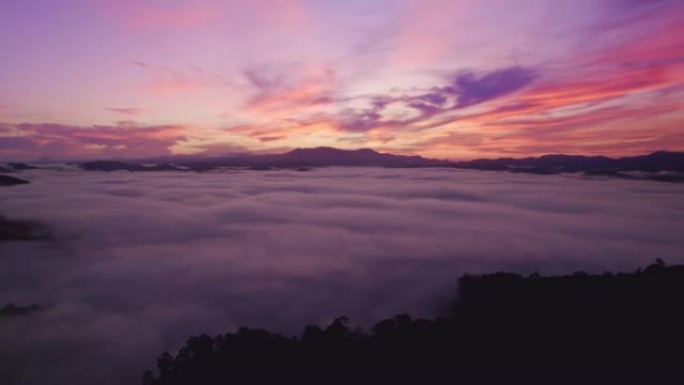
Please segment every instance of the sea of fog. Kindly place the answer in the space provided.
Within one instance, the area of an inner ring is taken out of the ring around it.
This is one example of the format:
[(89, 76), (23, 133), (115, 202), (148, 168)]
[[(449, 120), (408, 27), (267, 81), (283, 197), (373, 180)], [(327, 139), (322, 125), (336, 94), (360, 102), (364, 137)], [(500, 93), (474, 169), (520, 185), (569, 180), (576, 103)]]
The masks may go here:
[(234, 331), (238, 326), (265, 327), (287, 334), (299, 333), (306, 323), (326, 324), (339, 315), (349, 315), (352, 325), (368, 327), (376, 321), (403, 312), (423, 317), (439, 315), (455, 295), (457, 279), (462, 274), (500, 271), (562, 273), (577, 271), (633, 270), (660, 258), (671, 264), (684, 262), (684, 185), (611, 179), (589, 180), (575, 175), (547, 176), (440, 169), (327, 168), (308, 171), (229, 171), (209, 173), (111, 173), (33, 170), (16, 174), (32, 184), (0, 189), (0, 214), (10, 218), (40, 221), (51, 227), (53, 241), (0, 242), (0, 303), (39, 304), (46, 309), (27, 316), (0, 319), (0, 384), (138, 384), (143, 370), (154, 368), (157, 356), (164, 351), (175, 352), (191, 334)]

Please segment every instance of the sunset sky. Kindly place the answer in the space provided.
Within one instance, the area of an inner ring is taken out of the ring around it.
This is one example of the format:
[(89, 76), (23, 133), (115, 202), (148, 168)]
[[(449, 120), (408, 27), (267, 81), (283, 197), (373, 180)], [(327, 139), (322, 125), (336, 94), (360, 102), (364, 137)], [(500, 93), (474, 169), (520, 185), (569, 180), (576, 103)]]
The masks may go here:
[(518, 157), (554, 153), (628, 155), (663, 150), (684, 150), (684, 1), (678, 0), (112, 0), (1, 0), (0, 15), (0, 159), (32, 160), (45, 157), (74, 159), (137, 157), (179, 154), (273, 153), (300, 147), (372, 148), (380, 151), (453, 159), (508, 156)]

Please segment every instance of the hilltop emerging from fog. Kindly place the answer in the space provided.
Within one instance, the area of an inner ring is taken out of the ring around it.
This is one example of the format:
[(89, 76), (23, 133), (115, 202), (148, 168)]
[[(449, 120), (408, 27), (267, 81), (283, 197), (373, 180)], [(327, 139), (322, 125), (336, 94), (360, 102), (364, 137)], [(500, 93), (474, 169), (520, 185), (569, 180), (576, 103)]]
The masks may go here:
[(347, 380), (382, 379), (410, 376), (416, 378), (474, 376), (615, 376), (682, 377), (681, 355), (676, 353), (683, 342), (682, 324), (684, 315), (680, 306), (684, 285), (684, 266), (667, 266), (659, 259), (658, 263), (632, 273), (592, 275), (581, 272), (563, 276), (543, 277), (535, 273), (529, 276), (507, 273), (462, 277), (459, 281), (459, 295), (448, 315), (433, 320), (414, 319), (405, 313), (382, 321), (371, 328), (371, 333), (349, 327), (347, 317), (341, 317), (325, 328), (314, 325), (307, 325), (300, 337), (289, 338), (266, 330), (241, 328), (236, 332), (212, 337), (206, 334), (189, 338), (186, 344), (175, 356), (165, 353), (157, 359), (158, 377), (146, 372), (142, 385), (224, 384), (242, 380), (295, 378), (302, 383), (319, 383), (342, 378)]

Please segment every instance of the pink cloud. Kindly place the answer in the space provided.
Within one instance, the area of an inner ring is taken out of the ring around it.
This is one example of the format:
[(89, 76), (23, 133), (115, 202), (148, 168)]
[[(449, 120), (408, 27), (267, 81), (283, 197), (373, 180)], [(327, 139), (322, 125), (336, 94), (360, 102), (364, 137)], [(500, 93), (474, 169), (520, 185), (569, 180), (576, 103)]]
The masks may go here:
[(392, 64), (404, 69), (415, 69), (436, 62), (445, 56), (452, 48), (448, 37), (456, 25), (464, 19), (472, 9), (474, 3), (470, 0), (453, 1), (447, 0), (409, 0), (404, 2), (404, 10), (402, 22), (394, 40), (395, 46), (394, 59)]
[(46, 123), (42, 124), (6, 124), (0, 123), (0, 127), (5, 131), (9, 130), (13, 136), (0, 136), (0, 157), (8, 159), (14, 158), (21, 159), (32, 159), (45, 156), (62, 158), (97, 157), (142, 157), (171, 154), (171, 147), (180, 142), (187, 140), (185, 132), (187, 128), (180, 126), (143, 126), (128, 122), (122, 122), (114, 126), (72, 126)]
[(138, 90), (144, 94), (166, 95), (173, 94), (193, 93), (216, 87), (228, 87), (239, 88), (238, 84), (220, 75), (207, 73), (196, 67), (189, 67), (183, 70), (147, 62), (132, 60), (131, 64), (145, 71), (146, 78), (140, 85)]
[(680, 37), (684, 32), (684, 22), (680, 16), (684, 9), (684, 5), (680, 4), (671, 9), (667, 9), (642, 17), (625, 26), (621, 32), (623, 37), (619, 43), (606, 47), (599, 47), (585, 54), (585, 66), (611, 66), (624, 67), (659, 68), (666, 70), (681, 69), (684, 65), (684, 42)]
[(684, 102), (660, 100), (653, 103), (639, 106), (620, 105), (595, 109), (577, 109), (571, 114), (556, 116), (549, 113), (549, 105), (537, 105), (495, 109), (484, 113), (461, 117), (454, 122), (460, 127), (477, 127), (469, 130), (456, 130), (425, 141), (419, 141), (415, 146), (428, 154), (449, 152), (464, 154), (467, 158), (491, 156), (525, 156), (557, 153), (598, 154), (620, 156), (651, 152), (657, 150), (684, 150), (684, 135), (680, 129), (684, 115), (672, 116), (684, 108)]
[(296, 66), (275, 70), (266, 68), (258, 69), (250, 69), (245, 72), (245, 76), (250, 83), (257, 92), (255, 96), (248, 102), (246, 107), (249, 112), (274, 118), (291, 117), (298, 113), (315, 111), (319, 107), (333, 104), (333, 93), (336, 81), (334, 72), (325, 66)]
[(140, 108), (106, 108), (106, 110), (119, 114), (129, 117), (138, 117), (145, 114), (149, 112), (148, 110)]

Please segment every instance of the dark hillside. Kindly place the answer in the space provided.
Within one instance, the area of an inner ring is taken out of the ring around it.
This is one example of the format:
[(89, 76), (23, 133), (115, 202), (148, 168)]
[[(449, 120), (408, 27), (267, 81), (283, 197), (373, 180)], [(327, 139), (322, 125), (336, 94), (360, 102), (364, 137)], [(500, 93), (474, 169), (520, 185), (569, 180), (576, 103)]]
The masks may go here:
[(236, 332), (214, 337), (204, 335), (190, 338), (185, 346), (175, 357), (166, 353), (158, 359), (159, 375), (146, 374), (143, 383), (148, 384), (226, 384), (237, 379), (265, 380), (269, 378), (293, 377), (306, 382), (345, 378), (352, 380), (365, 378), (409, 376), (424, 377), (455, 377), (476, 375), (529, 376), (683, 376), (684, 342), (684, 266), (666, 266), (660, 261), (642, 270), (631, 273), (592, 275), (581, 273), (557, 277), (523, 276), (505, 273), (480, 276), (464, 276), (459, 280), (460, 293), (450, 313), (434, 320), (414, 319), (407, 315), (400, 315), (376, 324), (369, 333), (349, 328), (348, 319), (341, 317), (325, 328), (307, 325), (301, 337), (289, 338), (268, 331), (243, 328)]

